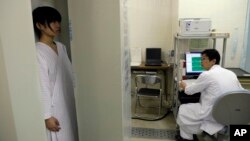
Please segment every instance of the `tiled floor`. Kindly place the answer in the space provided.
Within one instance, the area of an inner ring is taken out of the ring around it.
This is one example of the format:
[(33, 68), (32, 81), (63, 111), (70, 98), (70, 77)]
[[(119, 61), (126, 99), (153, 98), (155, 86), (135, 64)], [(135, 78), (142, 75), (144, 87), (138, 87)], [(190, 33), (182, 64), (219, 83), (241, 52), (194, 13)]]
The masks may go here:
[[(151, 129), (165, 129), (174, 131), (176, 128), (176, 123), (172, 113), (171, 112), (164, 118), (160, 120), (151, 121), (135, 119), (132, 119), (132, 127), (148, 128)], [(175, 140), (161, 139), (148, 138), (142, 137), (143, 138), (137, 137), (133, 137), (131, 141), (166, 141), (173, 141)], [(138, 113), (151, 113), (147, 115), (150, 117), (154, 117), (152, 115), (153, 112), (151, 111), (156, 111), (155, 109), (151, 109), (151, 110), (140, 108), (138, 111)], [(135, 99), (133, 94), (132, 96), (132, 112), (132, 116), (135, 116)], [(162, 112), (164, 114), (166, 110), (167, 109), (163, 109)], [(146, 102), (148, 102), (147, 100)], [(162, 114), (161, 116), (163, 116)], [(148, 111), (145, 111), (146, 110)]]
[[(132, 128), (135, 127), (147, 128), (154, 129), (164, 129), (173, 131), (176, 130), (176, 122), (174, 117), (171, 111), (166, 117), (160, 120), (154, 121), (149, 121), (134, 119), (132, 119)], [(152, 138), (138, 137), (132, 137), (131, 141), (174, 141), (173, 137), (172, 139), (167, 138), (163, 139)], [(132, 97), (132, 116), (136, 115), (135, 114), (135, 102), (133, 94)], [(211, 139), (206, 137), (198, 136), (199, 140), (202, 141), (211, 141)], [(164, 112), (165, 109), (163, 109), (163, 114)], [(140, 110), (139, 111), (140, 113)]]
[(158, 139), (154, 139), (140, 138), (132, 138), (132, 140), (130, 141), (175, 141), (173, 140), (166, 140)]
[(149, 121), (134, 119), (132, 119), (132, 127), (140, 127), (147, 128), (162, 129), (171, 129), (175, 130), (176, 128), (176, 123), (172, 113), (169, 113), (165, 118), (157, 121)]
[[(143, 121), (145, 120), (132, 119), (132, 127), (137, 127), (158, 129), (166, 129), (175, 130), (176, 126), (175, 121), (173, 117), (172, 113), (171, 113), (164, 118), (164, 119), (156, 121)], [(144, 138), (134, 137), (133, 137), (131, 141), (162, 141), (163, 139)], [(164, 141), (174, 141), (172, 140), (164, 139)]]

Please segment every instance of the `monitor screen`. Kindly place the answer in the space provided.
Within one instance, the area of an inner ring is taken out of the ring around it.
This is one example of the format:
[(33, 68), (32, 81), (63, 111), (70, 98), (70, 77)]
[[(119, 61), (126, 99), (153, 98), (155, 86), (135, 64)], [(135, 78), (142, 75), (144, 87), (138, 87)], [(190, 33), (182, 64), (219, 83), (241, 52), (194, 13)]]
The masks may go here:
[(186, 75), (198, 75), (204, 71), (204, 70), (201, 64), (201, 58), (202, 60), (201, 52), (187, 52), (185, 53), (186, 61)]
[(146, 48), (146, 59), (153, 60), (161, 60), (161, 48)]

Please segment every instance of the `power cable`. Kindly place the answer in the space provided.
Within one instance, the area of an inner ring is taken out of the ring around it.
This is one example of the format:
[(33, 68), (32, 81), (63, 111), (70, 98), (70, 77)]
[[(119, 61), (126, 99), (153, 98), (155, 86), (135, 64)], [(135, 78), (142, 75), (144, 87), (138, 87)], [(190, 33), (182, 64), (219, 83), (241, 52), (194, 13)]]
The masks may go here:
[(136, 117), (137, 116), (131, 118), (134, 119), (149, 121), (157, 121), (165, 118), (170, 112), (170, 110), (166, 110), (168, 111), (162, 116), (158, 118), (150, 119), (150, 118)]

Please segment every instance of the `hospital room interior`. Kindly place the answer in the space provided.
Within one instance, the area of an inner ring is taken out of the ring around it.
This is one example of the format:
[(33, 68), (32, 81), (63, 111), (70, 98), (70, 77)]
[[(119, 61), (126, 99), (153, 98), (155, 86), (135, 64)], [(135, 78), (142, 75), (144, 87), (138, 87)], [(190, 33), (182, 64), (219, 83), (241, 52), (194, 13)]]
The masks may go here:
[[(42, 107), (39, 100), (39, 79), (34, 46), (36, 40), (33, 31), (31, 13), (32, 9), (39, 6), (50, 6), (55, 8), (62, 14), (61, 33), (57, 40), (65, 45), (74, 70), (76, 82), (75, 93), (79, 141), (175, 141), (179, 130), (178, 124), (176, 123), (179, 105), (184, 104), (180, 99), (180, 94), (182, 90), (179, 85), (182, 80), (189, 84), (194, 83), (201, 73), (206, 72), (201, 66), (202, 56), (201, 52), (206, 49), (217, 49), (221, 57), (219, 65), (235, 73), (244, 91), (239, 94), (250, 94), (250, 0), (137, 0), (64, 0), (60, 1), (52, 0), (33, 0), (24, 2), (20, 4), (19, 0), (12, 2), (5, 0), (0, 4), (0, 17), (4, 17), (0, 27), (0, 66), (1, 70), (0, 89), (1, 94), (0, 101), (0, 118), (0, 141), (29, 141), (35, 139), (39, 141), (45, 141), (46, 137), (41, 115)], [(197, 135), (198, 141), (210, 141), (229, 140), (229, 126), (233, 123), (226, 123), (228, 119), (221, 118), (237, 115), (226, 111), (219, 111), (218, 119), (228, 125), (213, 135), (203, 132)], [(237, 117), (237, 120), (244, 120), (249, 117), (250, 108), (248, 103), (241, 102), (236, 98), (233, 106), (243, 105), (236, 110), (243, 118)], [(186, 99), (193, 103), (198, 103), (200, 96), (195, 96)], [(17, 17), (19, 26), (15, 27), (10, 23), (17, 22), (12, 20), (11, 16)], [(248, 126), (250, 122), (248, 118), (246, 123), (235, 121)], [(143, 89), (149, 90), (143, 95)], [(20, 49), (20, 45), (27, 48)], [(35, 129), (32, 134), (30, 129)], [(23, 110), (30, 112), (19, 112)], [(249, 100), (249, 96), (244, 100)], [(223, 108), (230, 107), (224, 105)]]

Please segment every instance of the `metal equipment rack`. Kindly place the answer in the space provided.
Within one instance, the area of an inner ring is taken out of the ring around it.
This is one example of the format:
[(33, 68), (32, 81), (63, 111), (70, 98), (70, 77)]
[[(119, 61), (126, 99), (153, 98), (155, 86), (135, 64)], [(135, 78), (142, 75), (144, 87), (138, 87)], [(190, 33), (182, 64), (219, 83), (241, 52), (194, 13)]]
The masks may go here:
[[(180, 69), (180, 66), (181, 54), (185, 52), (181, 52), (183, 48), (179, 47), (181, 46), (181, 41), (189, 40), (194, 39), (200, 40), (201, 39), (207, 39), (208, 41), (208, 46), (207, 48), (216, 48), (217, 42), (218, 39), (222, 39), (222, 51), (221, 66), (223, 66), (224, 68), (225, 62), (226, 44), (227, 40), (229, 37), (229, 33), (211, 33), (210, 35), (204, 36), (199, 35), (187, 36), (181, 36), (177, 34), (175, 35), (174, 40), (174, 54), (175, 52), (174, 61), (173, 71), (174, 85), (174, 90), (172, 100), (172, 109), (175, 116), (176, 118), (177, 110), (180, 104), (178, 101), (179, 82), (181, 79), (179, 67)], [(184, 48), (189, 51), (191, 51), (189, 46), (185, 46)], [(201, 48), (202, 50), (206, 48), (202, 48)], [(182, 46), (184, 45), (186, 44), (182, 44)], [(200, 51), (200, 49), (197, 50)], [(194, 51), (196, 50), (191, 50)]]

